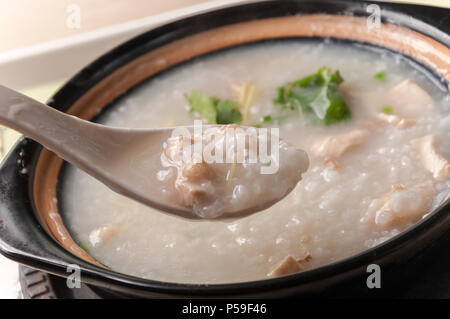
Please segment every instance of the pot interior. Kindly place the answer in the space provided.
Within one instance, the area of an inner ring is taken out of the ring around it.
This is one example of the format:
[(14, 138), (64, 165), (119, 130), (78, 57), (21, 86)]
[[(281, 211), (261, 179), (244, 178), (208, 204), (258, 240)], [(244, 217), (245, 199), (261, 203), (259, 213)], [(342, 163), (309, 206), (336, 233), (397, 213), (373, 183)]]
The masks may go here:
[[(229, 25), (195, 34), (176, 40), (145, 53), (117, 69), (99, 81), (83, 95), (74, 102), (68, 113), (91, 121), (106, 107), (114, 104), (116, 100), (146, 80), (164, 71), (200, 56), (245, 44), (270, 40), (296, 38), (331, 38), (354, 42), (367, 43), (375, 47), (380, 47), (403, 54), (417, 61), (442, 79), (441, 86), (450, 81), (450, 49), (433, 39), (406, 28), (389, 24), (383, 24), (377, 29), (367, 28), (366, 18), (348, 16), (315, 14), (313, 15), (295, 16), (264, 19)], [(65, 226), (60, 213), (61, 207), (54, 199), (59, 197), (58, 179), (64, 179), (62, 172), (63, 160), (44, 148), (38, 157), (33, 183), (33, 198), (37, 216), (47, 232), (66, 249), (78, 257), (95, 264), (104, 267), (77, 244), (73, 239)]]

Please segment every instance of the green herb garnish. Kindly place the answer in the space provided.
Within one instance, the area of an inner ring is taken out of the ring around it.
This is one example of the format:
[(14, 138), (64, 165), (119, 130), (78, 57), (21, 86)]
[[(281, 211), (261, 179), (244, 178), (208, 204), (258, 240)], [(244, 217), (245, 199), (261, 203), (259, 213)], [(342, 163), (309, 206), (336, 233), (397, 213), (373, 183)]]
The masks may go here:
[(330, 69), (326, 67), (322, 67), (315, 73), (298, 80), (290, 83), (282, 87), (278, 88), (278, 96), (274, 99), (274, 103), (280, 105), (283, 111), (288, 111), (298, 113), (301, 111), (312, 116), (313, 122), (319, 122), (328, 125), (334, 124), (351, 118), (351, 113), (337, 87), (344, 81), (338, 70), (332, 73)]
[(262, 120), (264, 123), (270, 122), (272, 121), (272, 117), (271, 115), (268, 115), (264, 116)]
[(382, 82), (385, 82), (387, 78), (387, 73), (383, 71), (379, 72), (374, 75), (374, 78)]
[(393, 112), (393, 111), (392, 107), (388, 106), (384, 106), (386, 107), (383, 107), (381, 111), (386, 114), (392, 114)]
[(236, 102), (229, 100), (222, 100), (218, 98), (209, 96), (208, 94), (202, 91), (198, 90), (193, 90), (190, 95), (186, 97), (191, 108), (189, 111), (191, 114), (196, 113), (200, 115), (204, 118), (211, 124), (229, 124), (233, 123), (238, 124), (242, 121), (242, 115), (237, 106)]
[(80, 248), (81, 248), (85, 251), (87, 252), (88, 250), (88, 248), (86, 244), (82, 243), (79, 244)]
[(217, 114), (216, 118), (217, 124), (226, 124), (235, 123), (237, 124), (241, 122), (242, 118), (241, 112), (237, 109), (236, 104), (237, 103), (227, 100), (220, 100), (217, 104)]

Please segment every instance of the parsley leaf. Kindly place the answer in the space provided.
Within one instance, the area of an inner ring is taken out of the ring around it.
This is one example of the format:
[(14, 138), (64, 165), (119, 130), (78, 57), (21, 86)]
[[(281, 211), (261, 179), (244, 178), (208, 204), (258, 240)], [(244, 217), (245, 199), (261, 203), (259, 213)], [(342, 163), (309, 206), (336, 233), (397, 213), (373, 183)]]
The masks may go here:
[(393, 112), (393, 111), (392, 107), (391, 107), (387, 105), (388, 106), (383, 107), (381, 111), (386, 114), (392, 114)]
[(385, 82), (387, 79), (387, 73), (383, 71), (381, 72), (379, 72), (374, 75), (374, 78), (382, 82)]
[(313, 117), (314, 122), (318, 121), (327, 125), (331, 125), (351, 118), (351, 113), (337, 87), (344, 81), (338, 70), (332, 73), (330, 69), (326, 67), (322, 67), (315, 73), (298, 80), (290, 83), (278, 89), (278, 96), (274, 99), (274, 103), (280, 105), (283, 110), (287, 110), (297, 112), (303, 111)]
[(201, 91), (192, 91), (190, 95), (186, 97), (190, 106), (191, 106), (190, 113), (197, 113), (204, 117), (208, 122), (212, 124), (216, 124), (216, 115), (217, 117), (216, 104), (217, 103), (216, 99), (210, 97), (205, 93)]
[(221, 100), (217, 103), (216, 110), (217, 108), (217, 113), (216, 120), (217, 124), (225, 124), (236, 123), (236, 124), (241, 122), (242, 118), (241, 112), (237, 109), (236, 104), (235, 102), (228, 100)]
[(272, 117), (271, 115), (267, 115), (265, 116), (264, 116), (262, 120), (263, 120), (264, 123), (270, 122), (272, 121)]
[(192, 114), (197, 113), (207, 120), (211, 124), (223, 124), (240, 123), (242, 119), (242, 115), (236, 105), (236, 102), (228, 100), (222, 100), (218, 98), (209, 96), (208, 94), (202, 91), (198, 90), (193, 90), (190, 95), (186, 95), (187, 100), (191, 108), (189, 111)]

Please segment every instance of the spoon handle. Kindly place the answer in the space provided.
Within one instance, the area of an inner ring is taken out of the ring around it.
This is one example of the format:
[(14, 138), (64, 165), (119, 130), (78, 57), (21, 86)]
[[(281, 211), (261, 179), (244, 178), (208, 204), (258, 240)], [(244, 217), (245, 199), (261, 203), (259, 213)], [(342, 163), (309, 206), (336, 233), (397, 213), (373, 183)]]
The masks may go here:
[(15, 91), (0, 85), (0, 124), (20, 132), (38, 142), (64, 159), (78, 166), (85, 166), (87, 161), (104, 160), (108, 157), (107, 148), (100, 134), (96, 134), (102, 126), (97, 124), (86, 121), (59, 111)]

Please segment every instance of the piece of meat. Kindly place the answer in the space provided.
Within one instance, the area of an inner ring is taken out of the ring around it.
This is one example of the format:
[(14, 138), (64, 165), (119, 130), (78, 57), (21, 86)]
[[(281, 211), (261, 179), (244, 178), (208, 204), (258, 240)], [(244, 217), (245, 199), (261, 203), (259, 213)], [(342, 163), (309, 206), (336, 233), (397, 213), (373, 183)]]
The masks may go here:
[(194, 180), (209, 179), (214, 177), (214, 173), (210, 166), (205, 162), (202, 162), (198, 163), (190, 163), (183, 167), (183, 175), (186, 179), (190, 180)]
[(343, 154), (356, 146), (360, 144), (365, 140), (368, 135), (367, 130), (358, 129), (336, 136), (331, 136), (323, 138), (315, 143), (312, 148), (312, 151), (315, 156), (333, 158), (339, 157)]
[(340, 165), (338, 161), (332, 158), (326, 158), (323, 163), (325, 165), (329, 168), (335, 170), (340, 168)]
[(190, 207), (194, 206), (198, 203), (204, 201), (212, 201), (214, 197), (212, 192), (211, 192), (210, 188), (202, 186), (201, 183), (192, 182), (186, 181), (181, 182), (177, 182), (176, 185), (179, 190), (178, 194), (181, 198), (180, 200), (186, 205)]
[(308, 253), (305, 257), (300, 259), (296, 259), (290, 255), (285, 258), (275, 269), (268, 274), (268, 277), (277, 277), (291, 274), (296, 273), (304, 269), (303, 265), (301, 265), (305, 262), (308, 262), (311, 258), (311, 257)]
[(109, 240), (110, 239), (118, 233), (119, 229), (116, 225), (106, 225), (108, 226), (103, 226), (96, 229), (90, 232), (89, 236), (89, 240), (92, 246), (97, 246), (104, 243), (104, 242)]
[(175, 136), (169, 137), (164, 144), (160, 159), (163, 170), (157, 172), (158, 179), (166, 184), (165, 193), (170, 196), (170, 200), (186, 207), (194, 214), (202, 218), (216, 218), (223, 214), (229, 214), (236, 213), (270, 204), (283, 198), (287, 193), (291, 191), (301, 178), (301, 174), (306, 171), (309, 165), (309, 159), (306, 152), (293, 147), (267, 131), (241, 127), (237, 125), (227, 125), (218, 127), (211, 127), (194, 134), (194, 137)]
[(402, 117), (412, 118), (417, 119), (422, 117), (426, 113), (432, 110), (433, 106), (433, 100), (427, 92), (414, 82), (408, 79), (396, 85), (389, 90), (386, 95), (386, 104), (394, 107), (396, 114), (398, 114)]
[(377, 115), (378, 119), (382, 120), (384, 122), (402, 129), (407, 128), (412, 126), (417, 122), (415, 121), (416, 120), (403, 118), (397, 115), (392, 114), (378, 113)]
[(414, 82), (408, 79), (399, 83), (389, 90), (388, 94), (397, 97), (401, 100), (408, 102), (416, 103), (424, 105), (432, 104), (433, 101), (430, 95), (422, 88)]
[(178, 136), (170, 138), (164, 152), (164, 159), (167, 164), (172, 163), (177, 163), (177, 169), (179, 177), (175, 180), (175, 185), (178, 190), (177, 194), (179, 201), (188, 206), (191, 207), (202, 201), (208, 201), (215, 196), (208, 181), (214, 179), (215, 175), (209, 164), (203, 161), (199, 162), (194, 162), (190, 156), (185, 158), (186, 154), (184, 152), (194, 144), (194, 138), (183, 136)]
[(373, 200), (371, 203), (364, 219), (366, 221), (372, 220), (376, 225), (384, 227), (393, 227), (399, 221), (405, 221), (415, 222), (428, 212), (431, 206), (435, 192), (434, 188), (431, 182), (427, 182), (407, 187), (399, 184), (393, 185), (392, 190), (382, 198)]
[(421, 163), (426, 169), (432, 173), (434, 178), (440, 181), (450, 178), (450, 165), (448, 161), (437, 151), (436, 146), (436, 140), (434, 135), (428, 135), (423, 137), (411, 140), (410, 143), (415, 151), (419, 154)]
[(194, 140), (190, 137), (188, 137), (180, 135), (181, 136), (172, 137), (169, 141), (168, 145), (165, 148), (164, 153), (167, 159), (171, 161), (175, 162), (183, 160), (184, 152), (183, 154), (183, 149), (184, 149), (190, 146), (194, 143)]

